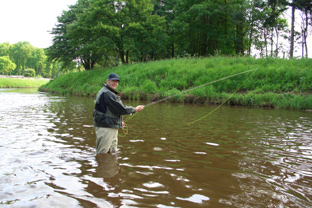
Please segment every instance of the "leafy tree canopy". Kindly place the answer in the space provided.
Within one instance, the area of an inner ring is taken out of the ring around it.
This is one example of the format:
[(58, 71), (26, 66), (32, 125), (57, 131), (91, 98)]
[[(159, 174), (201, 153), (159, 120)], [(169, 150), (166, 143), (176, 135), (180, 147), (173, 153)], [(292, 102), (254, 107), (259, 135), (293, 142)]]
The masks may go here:
[(69, 11), (65, 11), (58, 19), (58, 24), (52, 31), (53, 37), (53, 45), (49, 47), (48, 54), (50, 60), (57, 60), (69, 65), (74, 60), (88, 70), (93, 68), (97, 65), (108, 67), (120, 64), (186, 56), (208, 56), (217, 54), (226, 55), (253, 55), (253, 49), (257, 50), (261, 56), (277, 56), (286, 50), (280, 44), (279, 38), (290, 37), (283, 13), (291, 6), (306, 12), (306, 15), (311, 15), (311, 4), (306, 0), (297, 0), (292, 2), (272, 0), (239, 0), (235, 1), (229, 0), (125, 0), (79, 0), (76, 4), (71, 6)]
[(0, 74), (6, 75), (10, 75), (15, 68), (17, 66), (10, 60), (9, 56), (0, 56)]

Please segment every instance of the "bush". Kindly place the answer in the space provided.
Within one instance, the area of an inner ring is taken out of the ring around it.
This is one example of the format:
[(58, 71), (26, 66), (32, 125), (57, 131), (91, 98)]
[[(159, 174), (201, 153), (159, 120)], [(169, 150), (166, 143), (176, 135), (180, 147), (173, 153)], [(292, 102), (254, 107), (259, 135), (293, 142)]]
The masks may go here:
[(24, 76), (25, 77), (35, 77), (36, 75), (36, 73), (34, 69), (30, 68), (29, 69), (25, 69)]

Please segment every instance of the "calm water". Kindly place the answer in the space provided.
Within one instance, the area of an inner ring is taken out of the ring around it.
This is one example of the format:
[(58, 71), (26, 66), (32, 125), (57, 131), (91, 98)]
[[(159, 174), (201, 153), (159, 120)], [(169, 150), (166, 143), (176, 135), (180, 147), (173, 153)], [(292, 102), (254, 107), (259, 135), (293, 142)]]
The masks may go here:
[[(38, 92), (33, 89), (24, 90), (0, 89), (0, 148), (1, 156), (0, 183), (0, 207), (7, 207), (196, 207), (312, 207), (312, 112), (234, 107), (223, 107), (204, 119), (191, 125), (186, 124), (199, 118), (213, 110), (217, 106), (172, 104), (164, 102), (146, 107), (144, 111), (137, 113), (127, 122), (129, 134), (119, 136), (119, 150), (117, 155), (111, 155), (95, 160), (95, 136), (92, 122), (93, 98), (62, 97)], [(123, 102), (134, 106), (139, 103)]]

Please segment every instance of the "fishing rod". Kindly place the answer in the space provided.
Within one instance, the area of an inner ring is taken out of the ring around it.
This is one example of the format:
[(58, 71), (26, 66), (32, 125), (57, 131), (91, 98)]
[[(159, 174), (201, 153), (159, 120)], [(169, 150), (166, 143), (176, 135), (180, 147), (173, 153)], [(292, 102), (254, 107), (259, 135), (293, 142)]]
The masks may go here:
[[(253, 69), (227, 76), (213, 81), (197, 86), (194, 87), (183, 91), (169, 96), (158, 100), (145, 105), (145, 107), (161, 102), (175, 96), (185, 93), (198, 88), (220, 81), (233, 77), (250, 72), (257, 70), (257, 68)], [(124, 123), (125, 127), (123, 129), (124, 135), (125, 137), (128, 133), (128, 129), (126, 124), (135, 114), (132, 115), (127, 117), (124, 121)], [(206, 115), (192, 122), (188, 123), (189, 125), (198, 121), (211, 114), (223, 105), (229, 98), (228, 99), (214, 110), (209, 113)], [(229, 97), (231, 97), (245, 84), (248, 79), (245, 80), (245, 81), (241, 86), (236, 89), (234, 93)], [(250, 78), (253, 73), (248, 77)]]
[(253, 69), (242, 72), (232, 75), (227, 76), (210, 82), (197, 86), (194, 87), (183, 91), (175, 94), (158, 100), (150, 103), (144, 106), (146, 107), (150, 105), (152, 105), (163, 101), (176, 96), (190, 91), (207, 85), (212, 84), (219, 81), (233, 77), (243, 74), (253, 71), (254, 71), (258, 68), (254, 69)]

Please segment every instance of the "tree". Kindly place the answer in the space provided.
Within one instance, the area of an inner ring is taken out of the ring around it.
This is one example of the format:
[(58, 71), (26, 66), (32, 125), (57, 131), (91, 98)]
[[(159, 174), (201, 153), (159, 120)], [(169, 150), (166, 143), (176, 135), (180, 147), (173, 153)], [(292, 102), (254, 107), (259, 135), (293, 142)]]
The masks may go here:
[(166, 34), (167, 38), (166, 39), (165, 46), (167, 50), (163, 57), (168, 58), (170, 57), (173, 58), (175, 57), (175, 50), (176, 40), (174, 31), (173, 22), (175, 19), (175, 12), (176, 14), (175, 7), (176, 3), (177, 5), (177, 0), (153, 0), (154, 8), (153, 15), (158, 15), (165, 18), (166, 22)]
[(35, 50), (32, 55), (33, 65), (28, 67), (33, 67), (35, 70), (37, 75), (42, 75), (44, 74), (43, 69), (44, 71), (45, 64), (47, 57), (45, 54), (44, 50), (40, 48), (41, 49), (35, 49)]
[[(125, 39), (125, 44), (130, 51), (129, 56), (131, 56), (132, 60), (137, 61), (157, 60), (157, 59), (166, 57), (166, 44), (167, 38), (166, 29), (166, 23), (165, 19), (160, 17), (156, 15), (152, 15), (147, 17), (145, 21), (141, 23), (129, 23), (129, 26), (125, 29), (125, 33), (130, 35)], [(125, 63), (128, 63), (127, 59)]]
[[(266, 12), (265, 14), (265, 18), (263, 23), (263, 27), (266, 31), (265, 35), (266, 41), (266, 56), (277, 56), (278, 54), (278, 48), (280, 47), (276, 46), (275, 52), (274, 49), (274, 42), (278, 43), (279, 33), (280, 32), (285, 30), (287, 26), (287, 24), (286, 19), (281, 19), (282, 13), (288, 9), (283, 1), (282, 2), (275, 0), (268, 0), (268, 4), (264, 10)], [(268, 46), (272, 47), (271, 48), (270, 53), (268, 51)]]
[(291, 39), (291, 58), (294, 48), (294, 44), (297, 33), (293, 30), (292, 35), (288, 34), (286, 21), (282, 15), (289, 5), (295, 10), (300, 8), (304, 13), (305, 23), (302, 28), (302, 45), (307, 48), (306, 40), (308, 35), (308, 21), (311, 16), (311, 6), (309, 0), (294, 0), (290, 3), (284, 0), (165, 0), (79, 0), (76, 4), (72, 6), (58, 18), (59, 23), (52, 31), (53, 37), (53, 45), (49, 48), (48, 53), (50, 60), (60, 61), (69, 67), (75, 61), (84, 66), (87, 70), (92, 69), (95, 65), (112, 66), (134, 62), (184, 56), (208, 56), (217, 54), (230, 55), (251, 55), (253, 49), (259, 50), (261, 56), (278, 56), (282, 47), (280, 37)]
[(203, 56), (214, 55), (216, 52), (228, 55), (243, 54), (245, 49), (245, 37), (246, 31), (245, 29), (246, 25), (245, 21), (246, 5), (245, 1), (237, 1), (205, 0), (197, 0), (195, 1), (178, 1), (174, 7), (174, 19), (172, 23), (174, 30), (176, 47), (176, 51), (178, 55), (186, 54)]
[(298, 9), (303, 13), (301, 13), (302, 21), (301, 27), (302, 45), (302, 57), (304, 57), (304, 53), (307, 58), (308, 56), (308, 52), (307, 41), (309, 22), (309, 15), (310, 13), (311, 21), (310, 19), (310, 24), (312, 24), (312, 5), (310, 0), (297, 0), (297, 5)]
[(9, 56), (10, 54), (10, 49), (11, 45), (7, 42), (8, 43), (1, 43), (0, 46), (0, 56)]
[(19, 42), (15, 44), (14, 44), (11, 49), (10, 52), (10, 58), (11, 56), (13, 60), (16, 65), (16, 68), (13, 73), (17, 75), (18, 74), (23, 74), (24, 69), (26, 68), (26, 64), (29, 58), (31, 58), (32, 50), (34, 50), (34, 47), (29, 44), (31, 43), (27, 42)]
[(78, 33), (80, 32), (79, 28), (76, 30), (71, 30), (69, 26), (78, 21), (78, 15), (83, 12), (88, 8), (89, 2), (88, 0), (78, 0), (77, 4), (70, 6), (70, 11), (64, 11), (62, 15), (58, 19), (58, 23), (54, 29), (53, 27), (51, 34), (54, 35), (53, 40), (53, 44), (48, 48), (47, 53), (50, 61), (60, 61), (64, 63), (64, 67), (71, 66), (72, 62), (75, 60), (79, 61), (85, 68), (87, 70), (92, 69), (98, 58), (94, 58), (94, 54), (90, 46), (86, 46), (84, 42), (79, 37), (84, 35)]
[(120, 62), (115, 60), (117, 55), (123, 64), (133, 61), (152, 60), (164, 57), (166, 50), (166, 45), (165, 43), (167, 36), (165, 32), (166, 23), (164, 18), (152, 14), (153, 6), (149, 0), (131, 0), (123, 1), (101, 0), (93, 0), (89, 1), (81, 0), (75, 5), (70, 7), (71, 9), (58, 18), (60, 23), (53, 29), (54, 41), (53, 45), (49, 48), (48, 53), (50, 60), (57, 60), (68, 63), (75, 59), (79, 61), (87, 70), (93, 68), (96, 63), (108, 66), (111, 65), (116, 65)]
[(287, 9), (286, 4), (282, 1), (270, 0), (266, 2), (259, 0), (254, 0), (250, 2), (250, 6), (247, 14), (247, 21), (250, 26), (248, 28), (248, 54), (251, 54), (251, 46), (254, 45), (255, 49), (260, 51), (260, 56), (278, 56), (281, 47), (279, 44), (279, 39), (287, 30), (287, 24), (286, 19), (282, 17), (283, 12)]
[(232, 0), (230, 0), (231, 8), (234, 8), (234, 12), (230, 10), (231, 15), (232, 33), (234, 45), (235, 54), (239, 54), (243, 55), (245, 50), (244, 40), (245, 34), (245, 22), (246, 4), (244, 0), (235, 2), (235, 4), (232, 3)]
[[(18, 43), (11, 45), (8, 43), (4, 43), (0, 44), (0, 57), (5, 57), (5, 61), (8, 57), (13, 64), (14, 68), (9, 70), (8, 74), (22, 75), (26, 76), (26, 69), (34, 69), (36, 74), (31, 76), (36, 76), (53, 77), (52, 72), (51, 73), (53, 63), (52, 63), (47, 60), (46, 51), (48, 49), (37, 48), (33, 46), (28, 42), (18, 42)], [(75, 68), (75, 62), (71, 62), (73, 63), (68, 67)], [(3, 67), (5, 68), (5, 73), (7, 73), (7, 68)], [(67, 68), (63, 70), (69, 70)], [(3, 69), (2, 71), (1, 73), (3, 73)]]
[(258, 41), (261, 37), (260, 32), (260, 25), (262, 24), (264, 17), (263, 13), (262, 13), (264, 5), (262, 1), (260, 0), (253, 0), (249, 2), (249, 6), (247, 9), (246, 22), (247, 20), (246, 33), (247, 37), (246, 38), (246, 42), (247, 46), (246, 47), (247, 51), (247, 55), (251, 55), (252, 46), (256, 46), (257, 50), (261, 50), (262, 48), (262, 42)]
[[(81, 38), (86, 45), (92, 47), (96, 54), (105, 54), (107, 58), (111, 54), (118, 54), (120, 60), (122, 64), (129, 63), (130, 57), (135, 62), (138, 58), (142, 60), (148, 55), (154, 58), (161, 44), (161, 40), (165, 39), (163, 28), (165, 28), (164, 19), (156, 15), (152, 15), (153, 7), (149, 0), (131, 0), (123, 1), (101, 0), (96, 1), (91, 1), (90, 6), (87, 11), (79, 16), (79, 21), (73, 25), (73, 30), (80, 31), (79, 34), (82, 34)], [(159, 33), (155, 35), (154, 31), (158, 31)]]
[(295, 11), (296, 9), (295, 4), (295, 0), (293, 0), (291, 4), (290, 3), (292, 11), (291, 20), (291, 29), (290, 44), (290, 50), (289, 55), (290, 53), (290, 58), (293, 58), (294, 49), (294, 45), (295, 31)]
[(16, 66), (10, 59), (8, 56), (0, 56), (0, 74), (10, 75), (15, 68)]

